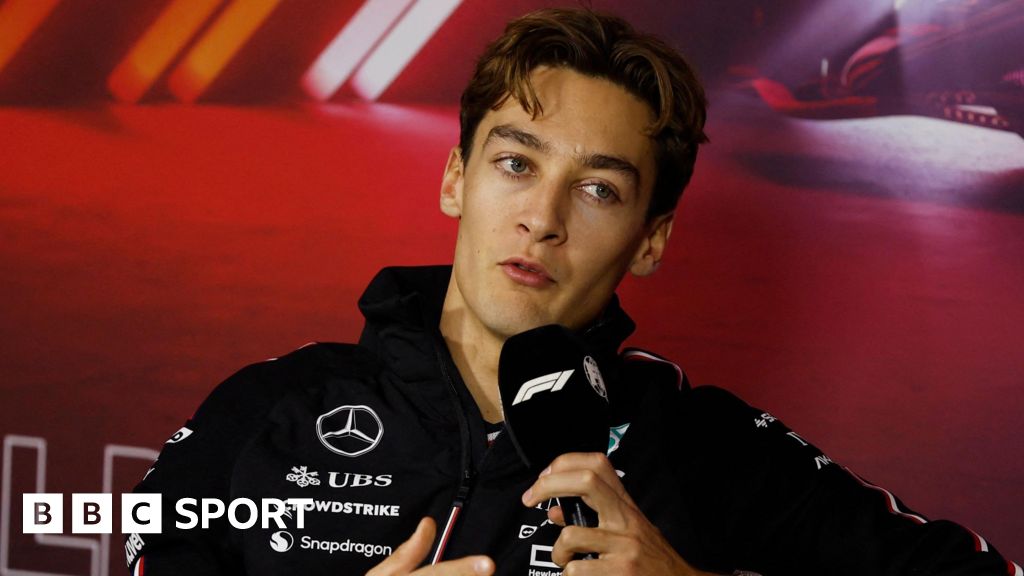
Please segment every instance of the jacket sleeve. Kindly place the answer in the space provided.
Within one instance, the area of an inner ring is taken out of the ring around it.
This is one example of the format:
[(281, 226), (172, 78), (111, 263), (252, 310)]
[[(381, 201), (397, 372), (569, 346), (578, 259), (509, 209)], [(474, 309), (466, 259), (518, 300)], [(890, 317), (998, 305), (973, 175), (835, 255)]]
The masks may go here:
[(690, 392), (695, 424), (715, 438), (714, 447), (703, 451), (704, 466), (723, 473), (710, 475), (713, 481), (731, 491), (733, 520), (723, 523), (721, 550), (735, 561), (733, 568), (771, 576), (799, 574), (871, 575), (1022, 576), (1021, 567), (1002, 557), (991, 544), (972, 531), (947, 520), (932, 521), (906, 507), (899, 499), (885, 489), (872, 484), (832, 460), (769, 413), (750, 406), (724, 390), (702, 386)]
[(175, 524), (189, 519), (179, 514), (175, 507), (181, 498), (191, 498), (197, 501), (188, 508), (198, 513), (202, 498), (215, 498), (226, 504), (230, 501), (232, 470), (239, 453), (256, 433), (276, 395), (268, 394), (267, 368), (266, 364), (247, 367), (218, 385), (191, 418), (165, 442), (158, 459), (133, 492), (161, 494), (161, 533), (128, 535), (125, 544), (126, 558), (131, 575), (222, 575), (243, 573), (224, 517), (211, 521), (209, 527), (179, 528)]

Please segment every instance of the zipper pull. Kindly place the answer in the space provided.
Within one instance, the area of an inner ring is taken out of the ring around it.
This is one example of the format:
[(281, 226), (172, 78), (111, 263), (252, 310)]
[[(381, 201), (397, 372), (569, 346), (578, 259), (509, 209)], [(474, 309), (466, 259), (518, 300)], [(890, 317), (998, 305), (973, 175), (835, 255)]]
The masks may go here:
[(455, 504), (460, 506), (465, 503), (468, 499), (476, 476), (470, 471), (466, 470), (463, 475), (463, 477), (456, 495)]
[(437, 564), (441, 559), (448, 543), (453, 529), (463, 506), (469, 497), (475, 477), (471, 470), (465, 470), (456, 495), (455, 499), (449, 512), (448, 518), (430, 563), (432, 565)]

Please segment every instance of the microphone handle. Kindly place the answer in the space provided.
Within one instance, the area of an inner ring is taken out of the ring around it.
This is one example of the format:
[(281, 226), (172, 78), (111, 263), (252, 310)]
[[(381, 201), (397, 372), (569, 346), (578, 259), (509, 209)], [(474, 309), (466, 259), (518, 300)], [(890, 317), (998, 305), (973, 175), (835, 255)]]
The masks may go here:
[[(590, 508), (584, 503), (580, 497), (560, 497), (557, 500), (567, 523), (575, 526), (586, 527), (598, 527), (598, 517), (595, 511)], [(574, 560), (585, 559), (596, 559), (598, 554), (590, 553), (578, 553), (574, 555)]]

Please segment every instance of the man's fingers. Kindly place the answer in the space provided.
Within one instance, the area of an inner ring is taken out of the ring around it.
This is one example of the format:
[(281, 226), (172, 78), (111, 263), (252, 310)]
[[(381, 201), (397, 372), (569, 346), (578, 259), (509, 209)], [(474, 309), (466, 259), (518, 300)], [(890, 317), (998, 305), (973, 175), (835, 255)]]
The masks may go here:
[[(598, 528), (566, 527), (562, 530), (551, 551), (552, 562), (564, 567), (562, 576), (587, 576), (594, 574), (664, 574), (702, 576), (713, 576), (708, 573), (697, 571), (675, 552), (659, 531), (645, 520), (632, 531), (622, 532)], [(576, 554), (594, 553), (599, 556), (595, 560), (575, 560)]]
[(460, 559), (441, 562), (435, 565), (429, 566), (415, 572), (413, 576), (490, 576), (495, 571), (495, 564), (488, 556), (469, 556)]
[(494, 562), (487, 556), (472, 556), (450, 561), (443, 562), (416, 570), (430, 552), (437, 527), (431, 518), (426, 517), (421, 520), (413, 534), (404, 542), (387, 558), (368, 572), (366, 576), (403, 576), (411, 574), (418, 576), (488, 576), (494, 573), (495, 567)]
[(434, 521), (428, 517), (424, 517), (419, 523), (413, 534), (404, 542), (387, 558), (368, 572), (366, 576), (391, 576), (408, 574), (417, 568), (430, 551), (436, 529)]
[(563, 576), (604, 576), (610, 574), (620, 574), (616, 567), (605, 561), (597, 559), (591, 560), (575, 560), (566, 565), (562, 572)]
[(553, 506), (547, 510), (547, 517), (550, 521), (559, 526), (566, 526), (564, 514), (560, 506)]
[(552, 561), (560, 566), (564, 566), (570, 562), (575, 554), (595, 553), (600, 554), (607, 551), (619, 537), (599, 528), (585, 528), (574, 526), (567, 526), (562, 531), (555, 543), (551, 552)]
[(600, 490), (611, 491), (602, 478), (594, 471), (587, 469), (577, 469), (568, 471), (543, 473), (523, 495), (522, 500), (524, 505), (531, 507), (551, 498), (565, 496), (578, 496), (584, 498), (587, 504), (593, 507), (593, 499)]
[(605, 454), (599, 453), (583, 453), (578, 452), (564, 454), (556, 458), (545, 472), (554, 473), (580, 469), (588, 469), (597, 473), (609, 486), (621, 488), (617, 493), (624, 495), (625, 491), (613, 466)]
[[(657, 528), (646, 518), (626, 491), (614, 468), (605, 455), (597, 453), (573, 453), (558, 456), (522, 496), (523, 504), (531, 507), (546, 499), (577, 495), (598, 514), (599, 522), (597, 528), (564, 527), (552, 550), (552, 561), (563, 567), (563, 576), (584, 576), (603, 574), (699, 574), (671, 547)], [(561, 509), (552, 508), (547, 512), (551, 522), (564, 523), (565, 515)], [(589, 553), (600, 555), (595, 559), (572, 560), (575, 555)]]
[(618, 495), (614, 488), (606, 484), (603, 478), (591, 469), (579, 469), (561, 472), (554, 472), (540, 477), (523, 496), (524, 505), (532, 507), (538, 503), (553, 498), (572, 496), (581, 497), (584, 503), (597, 513), (601, 527), (620, 525), (625, 521), (625, 515), (631, 503)]

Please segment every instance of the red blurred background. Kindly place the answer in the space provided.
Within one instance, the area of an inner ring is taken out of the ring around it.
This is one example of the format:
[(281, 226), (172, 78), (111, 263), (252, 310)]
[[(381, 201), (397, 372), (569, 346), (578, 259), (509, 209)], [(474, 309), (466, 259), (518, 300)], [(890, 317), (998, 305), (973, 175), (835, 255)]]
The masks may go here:
[[(372, 274), (383, 265), (449, 262), (456, 225), (437, 210), (439, 180), (448, 149), (457, 141), (457, 100), (477, 55), (509, 18), (551, 3), (537, 0), (347, 0), (332, 2), (305, 0), (4, 0), (0, 5), (0, 429), (4, 442), (0, 574), (121, 574), (120, 537), (29, 537), (20, 533), (20, 493), (127, 491), (148, 467), (147, 461), (216, 383), (243, 365), (288, 352), (308, 341), (353, 341), (362, 324), (354, 303)], [(691, 0), (675, 3), (609, 0), (588, 5), (617, 13), (682, 49), (703, 73), (711, 96), (710, 137), (679, 210), (669, 255), (654, 278), (626, 282), (619, 294), (641, 328), (630, 341), (678, 360), (695, 383), (721, 385), (780, 417), (842, 464), (888, 488), (929, 518), (951, 518), (979, 532), (1011, 559), (1024, 559), (1024, 425), (1024, 141), (1021, 137), (1023, 3), (1019, 1), (823, 1)]]

